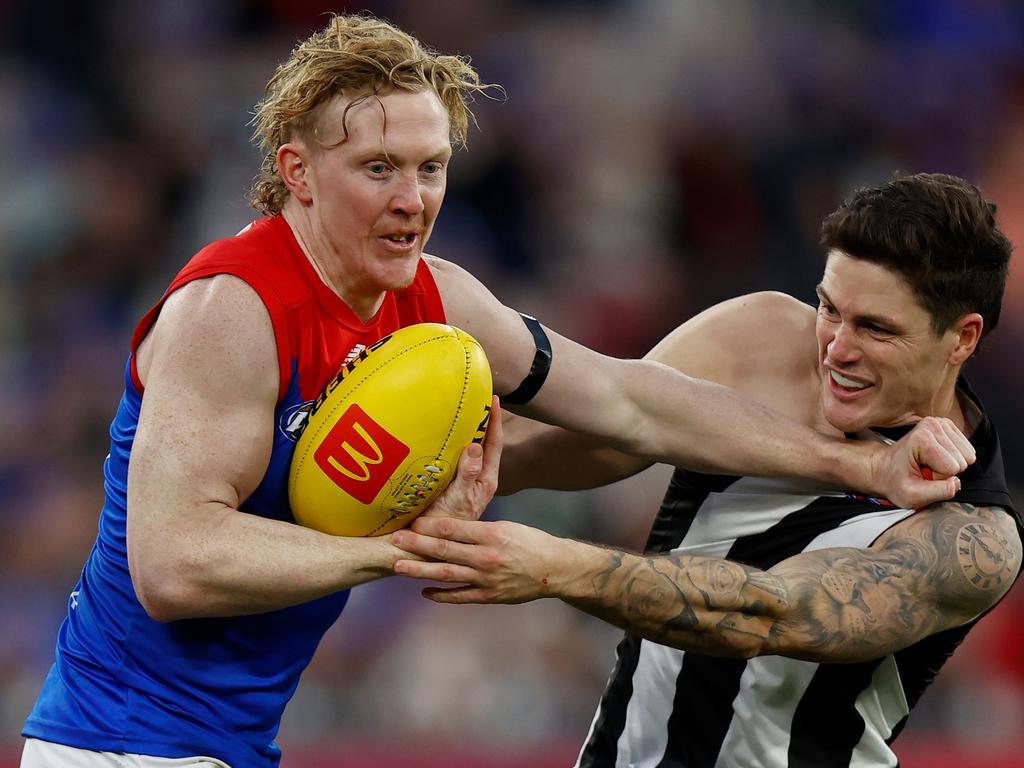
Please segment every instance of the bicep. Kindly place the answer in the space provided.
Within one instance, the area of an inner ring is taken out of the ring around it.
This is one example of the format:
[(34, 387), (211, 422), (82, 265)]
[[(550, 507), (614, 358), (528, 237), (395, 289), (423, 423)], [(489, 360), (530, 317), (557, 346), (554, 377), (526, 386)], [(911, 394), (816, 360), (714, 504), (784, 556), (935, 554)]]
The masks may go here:
[(487, 356), (492, 372), (494, 390), (499, 396), (515, 390), (530, 370), (535, 350), (532, 336), (518, 312), (504, 305), (481, 283), (465, 270), (451, 263), (435, 257), (425, 257), (439, 290), (447, 322), (470, 334), (480, 342)]
[[(617, 361), (586, 348), (550, 330), (545, 329), (552, 351), (552, 362), (542, 387), (526, 405), (512, 406), (513, 411), (549, 423), (613, 440), (622, 432), (636, 425), (623, 381), (637, 365), (637, 361)], [(516, 390), (530, 372), (536, 351), (535, 341), (518, 312), (502, 304), (478, 281), (466, 271), (448, 262), (431, 257), (428, 261), (440, 292), (448, 322), (470, 333), (481, 343), (491, 366), (495, 392), (500, 396)]]
[(235, 277), (222, 276), (189, 284), (168, 299), (146, 342), (145, 390), (129, 466), (128, 523), (129, 560), (134, 564), (173, 555), (176, 544), (184, 546), (222, 511), (236, 508), (258, 486), (269, 460), (278, 381), (276, 350), (269, 316), (254, 291)]
[[(541, 389), (528, 405), (514, 410), (540, 420), (624, 444), (619, 434), (641, 426), (631, 397), (631, 380), (650, 378), (653, 364), (676, 370), (688, 377), (656, 377), (667, 386), (683, 388), (692, 376), (736, 388), (753, 352), (764, 348), (757, 335), (767, 329), (766, 315), (801, 315), (797, 308), (810, 309), (781, 294), (758, 294), (731, 300), (711, 308), (678, 327), (648, 353), (644, 361), (611, 359), (546, 328), (552, 351), (551, 368)], [(448, 321), (475, 336), (482, 344), (492, 367), (495, 390), (499, 395), (514, 391), (528, 374), (535, 354), (535, 342), (518, 313), (500, 302), (468, 272), (442, 259), (427, 257), (440, 292)]]
[(995, 604), (1007, 592), (1021, 565), (1021, 542), (1011, 517), (1000, 510), (945, 503), (933, 510), (915, 515), (891, 528), (869, 549), (837, 548), (806, 553), (787, 559), (769, 571), (784, 584), (789, 597), (786, 610), (776, 617), (770, 635), (769, 652), (810, 660), (848, 662), (875, 658), (894, 652), (939, 631), (965, 624)]

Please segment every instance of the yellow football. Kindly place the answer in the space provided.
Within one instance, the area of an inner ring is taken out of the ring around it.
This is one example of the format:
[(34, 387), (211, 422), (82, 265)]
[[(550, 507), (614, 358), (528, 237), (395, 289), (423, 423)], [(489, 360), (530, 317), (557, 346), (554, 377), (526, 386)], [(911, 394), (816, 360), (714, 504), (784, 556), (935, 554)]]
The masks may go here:
[(356, 536), (380, 535), (406, 526), (438, 496), (453, 478), (462, 449), (472, 441), (482, 441), (490, 415), (492, 384), (489, 364), (479, 343), (467, 333), (444, 324), (422, 323), (400, 329), (372, 345), (346, 364), (314, 403), (290, 464), (289, 501), (296, 522), (333, 535)]

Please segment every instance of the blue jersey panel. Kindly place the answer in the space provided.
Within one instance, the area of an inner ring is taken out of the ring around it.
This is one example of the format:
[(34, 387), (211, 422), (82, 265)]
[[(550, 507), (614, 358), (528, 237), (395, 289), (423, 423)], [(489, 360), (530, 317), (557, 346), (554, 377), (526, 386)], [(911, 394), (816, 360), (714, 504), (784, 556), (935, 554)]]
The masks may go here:
[[(126, 369), (125, 390), (111, 428), (111, 450), (104, 467), (106, 500), (99, 522), (99, 535), (68, 602), (68, 614), (59, 631), (56, 660), (22, 734), (89, 749), (134, 752), (172, 757), (202, 754), (216, 756), (236, 768), (275, 766), (281, 757), (275, 739), (280, 717), (321, 637), (339, 615), (348, 597), (347, 591), (279, 611), (242, 617), (185, 620), (161, 624), (151, 619), (137, 600), (128, 570), (125, 531), (128, 462), (142, 399)], [(288, 391), (278, 407), (271, 460), (263, 480), (241, 510), (291, 522), (287, 498), (288, 469), (305, 409), (294, 374)]]

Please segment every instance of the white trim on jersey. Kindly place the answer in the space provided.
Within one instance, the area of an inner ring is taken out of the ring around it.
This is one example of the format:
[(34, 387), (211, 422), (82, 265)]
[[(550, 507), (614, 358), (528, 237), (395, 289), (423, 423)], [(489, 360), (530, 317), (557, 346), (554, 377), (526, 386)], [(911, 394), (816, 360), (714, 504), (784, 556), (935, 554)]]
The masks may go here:
[(727, 493), (710, 493), (701, 506), (680, 545), (672, 552), (713, 557), (725, 557), (737, 539), (763, 532), (792, 512), (797, 512), (824, 495), (843, 496), (841, 492), (822, 488), (815, 494), (807, 484), (785, 481), (784, 492), (780, 481), (762, 478), (742, 477), (728, 487)]
[[(818, 663), (780, 657), (760, 657), (749, 661), (742, 677), (740, 693), (734, 702), (734, 717), (714, 768), (750, 768), (754, 766), (776, 766), (783, 768), (787, 765), (791, 724), (795, 710), (818, 668)], [(865, 765), (880, 768), (884, 765), (895, 765), (895, 761), (884, 739), (891, 735), (893, 727), (909, 712), (893, 659), (890, 655), (874, 677), (879, 679), (879, 672), (886, 670), (893, 676), (903, 710), (893, 722), (887, 724), (881, 713), (892, 708), (879, 702), (872, 706), (871, 695), (881, 693), (870, 689), (859, 697), (857, 708), (869, 726), (854, 752), (853, 766)], [(808, 552), (838, 546), (867, 547), (885, 530), (913, 513), (909, 509), (889, 509), (864, 514), (845, 521), (838, 527), (815, 537), (802, 552)], [(891, 699), (892, 691), (887, 684), (884, 699)], [(858, 761), (866, 754), (870, 756), (866, 764)], [(885, 732), (879, 740), (878, 725)]]
[(892, 735), (894, 729), (910, 712), (894, 656), (889, 655), (874, 672), (871, 686), (861, 692), (856, 701), (855, 708), (865, 721), (864, 735), (854, 749), (849, 768), (895, 768), (898, 764), (897, 758), (886, 742)]
[[(740, 690), (733, 703), (733, 717), (714, 768), (787, 768), (791, 725), (795, 711), (819, 666), (815, 663), (780, 657), (761, 657), (748, 661), (740, 681)], [(846, 494), (815, 484), (789, 480), (742, 477), (721, 493), (710, 493), (700, 507), (675, 554), (725, 557), (740, 538), (762, 533), (791, 514), (800, 511), (824, 496), (841, 497)], [(686, 652), (644, 640), (640, 644), (639, 659), (632, 677), (632, 693), (626, 708), (625, 725), (617, 743), (616, 768), (653, 768), (663, 760), (669, 739), (668, 723), (674, 709), (677, 681)], [(875, 676), (886, 684), (862, 694), (856, 705), (869, 726), (854, 751), (852, 766), (896, 765), (884, 741), (908, 710), (894, 662), (890, 656)], [(813, 538), (802, 551), (806, 552), (839, 546), (867, 547), (887, 529), (912, 514), (912, 510), (884, 507), (849, 518)], [(585, 743), (589, 743), (601, 711), (597, 711)]]
[[(906, 721), (911, 706), (973, 625), (969, 623), (930, 636), (886, 657), (852, 664), (815, 663), (775, 656), (746, 660), (717, 658), (658, 645), (628, 633), (618, 647), (617, 661), (575, 766), (589, 768), (679, 766), (694, 768), (771, 768), (805, 767), (882, 768), (899, 764), (888, 744)], [(796, 554), (834, 547), (868, 548), (885, 531), (913, 513), (893, 507), (886, 501), (811, 483), (779, 479), (717, 477), (676, 470), (647, 544), (647, 552), (726, 557), (764, 570)], [(979, 454), (977, 464), (963, 476), (965, 485), (957, 498), (968, 503), (1004, 507), (1024, 529), (1007, 491), (998, 437), (965, 382), (961, 381), (962, 400)], [(891, 442), (896, 432), (867, 430), (860, 438)]]

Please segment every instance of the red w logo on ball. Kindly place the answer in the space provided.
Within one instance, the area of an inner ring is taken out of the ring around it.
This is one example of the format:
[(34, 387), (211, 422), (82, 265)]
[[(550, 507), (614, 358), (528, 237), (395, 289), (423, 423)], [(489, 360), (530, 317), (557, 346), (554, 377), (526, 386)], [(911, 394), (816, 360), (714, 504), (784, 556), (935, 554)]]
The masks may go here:
[(346, 411), (314, 452), (314, 460), (320, 468), (337, 486), (362, 503), (369, 504), (409, 453), (411, 449), (389, 433), (356, 404), (352, 404)]

